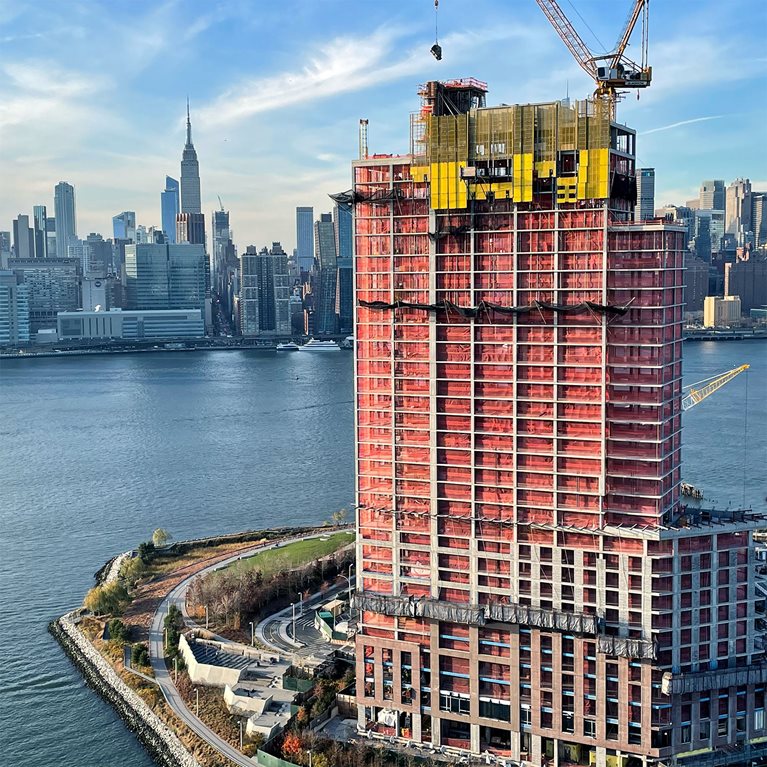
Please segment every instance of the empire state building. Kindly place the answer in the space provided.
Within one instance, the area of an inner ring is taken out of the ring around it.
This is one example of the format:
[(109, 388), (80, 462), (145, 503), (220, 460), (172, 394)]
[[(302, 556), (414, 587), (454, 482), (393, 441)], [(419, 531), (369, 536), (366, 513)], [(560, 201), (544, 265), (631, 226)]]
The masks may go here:
[(187, 134), (186, 143), (182, 154), (180, 187), (181, 199), (181, 213), (201, 213), (201, 197), (200, 186), (199, 165), (196, 151), (192, 142), (191, 131), (191, 124), (189, 112), (189, 103), (187, 103)]

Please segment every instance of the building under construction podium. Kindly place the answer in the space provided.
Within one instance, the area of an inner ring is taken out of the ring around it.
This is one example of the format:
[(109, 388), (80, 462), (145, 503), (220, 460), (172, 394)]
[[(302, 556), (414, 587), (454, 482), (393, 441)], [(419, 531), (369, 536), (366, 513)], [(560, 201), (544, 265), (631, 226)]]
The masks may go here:
[(749, 513), (686, 509), (680, 491), (683, 228), (666, 223), (635, 223), (635, 131), (614, 121), (602, 100), (485, 107), (486, 85), (472, 79), (423, 85), (421, 110), (411, 118), (411, 154), (364, 157), (353, 164), (356, 306), (357, 596), (357, 697), (359, 730), (494, 758), (498, 764), (620, 766), (749, 764), (767, 752), (763, 701), (767, 671), (754, 640), (754, 587), (748, 570), (751, 530), (766, 523)]

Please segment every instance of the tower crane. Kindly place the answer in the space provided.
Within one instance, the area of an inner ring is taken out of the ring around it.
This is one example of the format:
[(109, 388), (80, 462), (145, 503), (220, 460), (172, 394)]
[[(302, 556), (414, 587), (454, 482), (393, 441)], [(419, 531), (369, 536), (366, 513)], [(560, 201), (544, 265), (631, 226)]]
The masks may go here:
[[(535, 0), (572, 54), (578, 64), (596, 83), (595, 98), (607, 101), (612, 115), (622, 89), (636, 89), (649, 87), (653, 71), (647, 63), (648, 41), (649, 0), (635, 0), (623, 30), (613, 50), (609, 53), (594, 55), (577, 32), (556, 0)], [(643, 20), (641, 58), (639, 63), (634, 62), (625, 55), (629, 40), (641, 14)]]
[(698, 404), (734, 378), (742, 372), (749, 369), (750, 365), (744, 364), (723, 374), (705, 379), (685, 387), (687, 390), (682, 399), (682, 407), (683, 411), (688, 410)]

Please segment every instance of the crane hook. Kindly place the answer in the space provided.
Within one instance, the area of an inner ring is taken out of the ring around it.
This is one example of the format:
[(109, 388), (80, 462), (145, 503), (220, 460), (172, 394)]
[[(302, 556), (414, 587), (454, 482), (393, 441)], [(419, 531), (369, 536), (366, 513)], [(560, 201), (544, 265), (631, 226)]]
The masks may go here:
[(431, 47), (430, 51), (431, 53), (437, 61), (441, 61), (442, 57), (442, 49), (439, 44), (438, 37), (438, 16), (439, 0), (434, 0), (435, 16), (435, 44)]

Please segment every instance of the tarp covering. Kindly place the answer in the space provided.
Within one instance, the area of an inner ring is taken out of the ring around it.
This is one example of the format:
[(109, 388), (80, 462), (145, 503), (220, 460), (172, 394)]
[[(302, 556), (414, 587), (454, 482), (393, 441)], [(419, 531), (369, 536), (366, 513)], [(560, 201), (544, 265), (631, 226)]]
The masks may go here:
[(580, 633), (597, 634), (600, 627), (599, 619), (595, 617), (573, 613), (529, 607), (524, 605), (510, 604), (491, 604), (486, 607), (487, 619), (501, 622), (533, 626)]
[(656, 646), (654, 642), (646, 640), (600, 635), (597, 639), (597, 652), (619, 657), (628, 658), (656, 659)]
[(475, 306), (463, 307), (446, 300), (432, 304), (426, 304), (401, 301), (390, 303), (383, 301), (369, 301), (359, 300), (358, 305), (365, 308), (380, 310), (413, 309), (431, 312), (443, 311), (449, 313), (454, 313), (467, 318), (474, 318), (482, 313), (491, 311), (503, 314), (516, 314), (547, 310), (559, 313), (580, 313), (586, 311), (614, 315), (625, 315), (629, 307), (621, 305), (604, 305), (588, 301), (575, 304), (558, 304), (536, 301), (524, 306), (506, 306), (484, 301)]
[(740, 668), (715, 670), (675, 675), (667, 672), (663, 675), (661, 690), (665, 695), (690, 693), (736, 686), (742, 686), (752, 684), (761, 684), (767, 682), (767, 663), (760, 663)]
[(601, 621), (597, 617), (559, 611), (533, 608), (528, 606), (512, 604), (494, 604), (483, 606), (476, 606), (424, 598), (382, 595), (365, 592), (357, 592), (354, 596), (354, 605), (361, 610), (374, 612), (390, 616), (409, 617), (420, 617), (453, 622), (468, 625), (484, 626), (487, 621), (494, 621), (596, 635), (601, 628)]
[(353, 597), (354, 606), (363, 611), (371, 611), (391, 616), (406, 617), (420, 617), (466, 624), (482, 626), (485, 622), (484, 608), (477, 606), (472, 606), (431, 599), (399, 596), (391, 596), (357, 592)]

